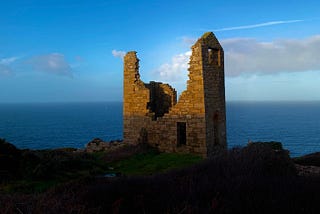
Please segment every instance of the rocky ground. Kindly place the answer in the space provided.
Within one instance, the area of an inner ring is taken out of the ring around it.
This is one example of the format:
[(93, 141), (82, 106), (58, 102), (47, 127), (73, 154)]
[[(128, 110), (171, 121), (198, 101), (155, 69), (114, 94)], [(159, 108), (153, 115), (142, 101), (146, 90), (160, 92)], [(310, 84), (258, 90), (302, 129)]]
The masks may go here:
[(104, 151), (113, 151), (123, 147), (126, 146), (121, 140), (112, 141), (108, 142), (104, 141), (103, 140), (99, 138), (95, 138), (86, 145), (85, 151), (90, 153)]
[(295, 163), (296, 168), (299, 176), (312, 176), (310, 177), (320, 176), (320, 152), (316, 152), (316, 153), (309, 154), (301, 157), (292, 158)]
[(320, 176), (320, 167), (318, 166), (305, 166), (297, 164), (295, 164), (297, 171), (298, 175), (301, 176)]

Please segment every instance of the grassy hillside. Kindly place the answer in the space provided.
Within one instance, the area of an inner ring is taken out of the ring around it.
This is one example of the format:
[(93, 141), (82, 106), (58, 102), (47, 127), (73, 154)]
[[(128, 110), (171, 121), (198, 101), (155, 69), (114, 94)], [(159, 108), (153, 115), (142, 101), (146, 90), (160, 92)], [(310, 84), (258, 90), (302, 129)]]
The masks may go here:
[[(119, 172), (124, 176), (113, 178), (98, 176), (91, 172), (92, 176), (83, 176), (79, 179), (73, 179), (59, 184), (39, 194), (0, 194), (0, 213), (16, 213), (18, 209), (23, 213), (31, 212), (36, 213), (247, 213), (320, 213), (320, 177), (306, 177), (297, 175), (295, 164), (286, 151), (281, 149), (278, 144), (254, 143), (242, 148), (234, 148), (210, 159), (200, 160), (200, 157), (159, 153), (143, 146), (137, 147), (128, 147), (113, 153), (97, 153), (87, 156), (81, 168), (90, 175), (90, 168), (98, 168), (92, 171), (105, 170), (110, 173)], [(87, 163), (91, 163), (87, 169)]]
[(59, 184), (89, 177), (102, 177), (105, 175), (131, 176), (132, 175), (150, 175), (166, 171), (177, 168), (188, 166), (200, 161), (201, 157), (189, 154), (178, 154), (160, 153), (147, 145), (129, 146), (122, 147), (117, 150), (110, 152), (87, 153), (70, 148), (49, 150), (20, 150), (4, 140), (0, 140), (0, 171), (1, 175), (0, 182), (0, 192), (5, 193), (23, 192), (24, 193), (34, 193), (46, 191), (49, 188)]

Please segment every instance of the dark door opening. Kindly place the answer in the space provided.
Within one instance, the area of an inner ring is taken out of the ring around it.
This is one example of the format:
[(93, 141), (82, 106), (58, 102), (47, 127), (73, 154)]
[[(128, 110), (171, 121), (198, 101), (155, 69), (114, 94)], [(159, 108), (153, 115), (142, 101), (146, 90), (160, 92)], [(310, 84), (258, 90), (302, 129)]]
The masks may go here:
[(186, 123), (184, 122), (177, 122), (177, 146), (186, 145)]

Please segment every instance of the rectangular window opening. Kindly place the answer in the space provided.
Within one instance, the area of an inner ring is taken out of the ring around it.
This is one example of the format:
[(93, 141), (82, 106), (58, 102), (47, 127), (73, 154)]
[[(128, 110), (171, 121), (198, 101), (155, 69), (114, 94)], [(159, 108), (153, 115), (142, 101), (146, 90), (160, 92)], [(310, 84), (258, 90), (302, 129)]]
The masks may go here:
[(186, 123), (184, 122), (177, 122), (177, 146), (186, 145)]
[(221, 53), (220, 49), (218, 49), (208, 48), (208, 63), (210, 64), (214, 64), (220, 66), (221, 66)]
[(208, 49), (208, 62), (211, 64), (212, 63), (214, 59), (213, 54), (213, 49), (209, 48)]

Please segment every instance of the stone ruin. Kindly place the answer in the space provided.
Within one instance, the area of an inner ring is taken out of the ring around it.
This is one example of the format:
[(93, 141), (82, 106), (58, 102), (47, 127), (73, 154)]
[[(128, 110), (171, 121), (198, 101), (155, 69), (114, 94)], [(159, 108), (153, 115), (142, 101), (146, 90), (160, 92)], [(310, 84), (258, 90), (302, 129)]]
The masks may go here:
[(177, 94), (174, 88), (167, 84), (153, 81), (147, 84), (140, 80), (139, 67), (139, 61), (135, 51), (128, 52), (124, 58), (124, 86), (123, 111), (124, 133), (124, 142), (131, 144), (146, 143), (165, 152), (190, 153), (197, 154), (205, 157), (209, 157), (218, 152), (226, 149), (226, 121), (225, 98), (224, 63), (224, 52), (218, 40), (212, 32), (207, 32), (191, 47), (192, 51), (189, 64), (189, 79), (187, 82), (187, 89), (182, 92), (177, 102)]

